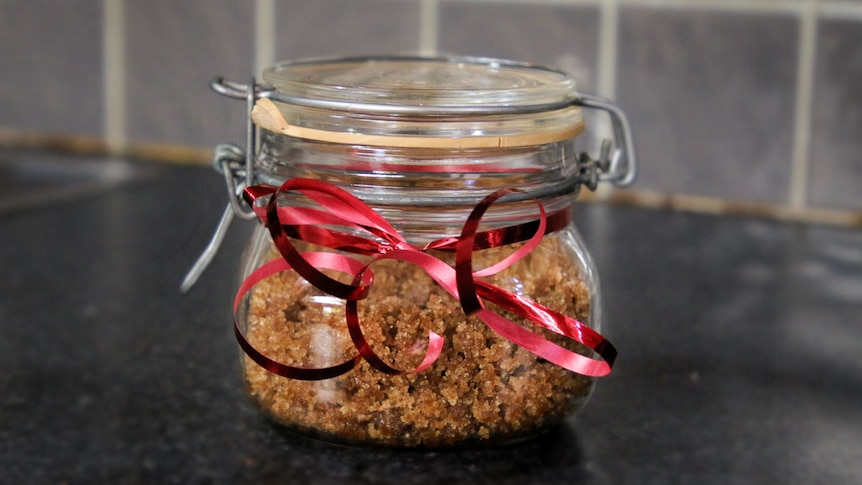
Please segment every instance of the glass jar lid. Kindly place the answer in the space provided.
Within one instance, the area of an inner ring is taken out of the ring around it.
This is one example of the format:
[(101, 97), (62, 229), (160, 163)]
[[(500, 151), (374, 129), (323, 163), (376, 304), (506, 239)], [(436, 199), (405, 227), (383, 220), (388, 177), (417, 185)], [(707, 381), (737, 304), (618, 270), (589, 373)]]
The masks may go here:
[(459, 57), (360, 57), (304, 60), (279, 63), (263, 71), (263, 80), (273, 88), (252, 118), (260, 127), (295, 137), (338, 143), (384, 146), (470, 148), (487, 148), (535, 145), (572, 139), (584, 130), (580, 107), (572, 104), (578, 97), (574, 80), (564, 72), (541, 66), (496, 59)]
[(410, 114), (424, 116), (465, 114), (504, 114), (537, 112), (563, 108), (571, 104), (577, 95), (575, 81), (563, 72), (541, 66), (506, 60), (482, 58), (390, 57), (363, 57), (355, 58), (323, 59), (285, 62), (274, 65), (263, 72), (263, 79), (292, 101), (307, 106), (326, 108), (343, 108), (350, 111), (372, 114)]

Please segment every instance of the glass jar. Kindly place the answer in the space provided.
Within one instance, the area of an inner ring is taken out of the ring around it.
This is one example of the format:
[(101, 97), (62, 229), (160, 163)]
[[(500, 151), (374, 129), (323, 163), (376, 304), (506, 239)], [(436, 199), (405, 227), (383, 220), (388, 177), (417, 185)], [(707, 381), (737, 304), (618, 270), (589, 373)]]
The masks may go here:
[[(235, 321), (246, 388), (254, 403), (276, 422), (307, 435), (348, 444), (402, 447), (446, 447), (517, 441), (534, 436), (565, 420), (585, 404), (598, 378), (609, 373), (616, 351), (600, 334), (601, 306), (596, 270), (571, 218), (571, 207), (582, 185), (592, 188), (603, 178), (624, 186), (635, 176), (626, 118), (611, 104), (576, 92), (574, 81), (562, 71), (510, 61), (466, 58), (368, 57), (279, 63), (263, 72), (264, 84), (242, 86), (216, 79), (212, 86), (223, 94), (248, 100), (250, 159), (237, 147), (219, 146), (215, 161), (231, 188), (230, 213), (260, 220), (243, 258), (243, 280), (235, 300)], [(606, 144), (598, 161), (577, 151), (576, 138), (584, 130), (583, 106), (609, 111), (620, 148)]]

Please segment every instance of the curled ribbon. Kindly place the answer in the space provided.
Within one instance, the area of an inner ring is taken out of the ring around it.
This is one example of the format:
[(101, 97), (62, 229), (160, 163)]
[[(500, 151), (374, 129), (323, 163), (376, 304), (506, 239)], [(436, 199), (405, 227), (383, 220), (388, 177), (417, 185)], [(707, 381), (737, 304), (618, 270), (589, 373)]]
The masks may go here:
[[(479, 279), (498, 273), (521, 259), (539, 244), (544, 235), (564, 227), (569, 221), (568, 209), (547, 215), (540, 201), (536, 201), (541, 217), (532, 222), (481, 232), (477, 230), (484, 214), (493, 203), (518, 189), (502, 189), (492, 193), (479, 202), (467, 219), (459, 237), (439, 239), (419, 248), (409, 243), (382, 217), (358, 198), (335, 186), (319, 180), (293, 178), (278, 187), (262, 185), (245, 188), (244, 196), (268, 229), (275, 245), (282, 257), (260, 266), (243, 281), (234, 300), (235, 315), (245, 295), (260, 281), (279, 272), (293, 270), (319, 290), (344, 300), (347, 329), (358, 353), (351, 359), (331, 367), (309, 368), (290, 366), (271, 359), (254, 348), (244, 334), (235, 316), (235, 334), (242, 349), (257, 364), (278, 375), (299, 380), (321, 380), (344, 374), (364, 360), (377, 370), (390, 374), (423, 371), (433, 365), (442, 351), (443, 337), (429, 330), (426, 354), (419, 366), (407, 371), (393, 368), (376, 355), (363, 334), (358, 315), (358, 303), (367, 297), (374, 279), (370, 266), (376, 262), (387, 259), (399, 260), (419, 266), (447, 292), (459, 301), (465, 314), (476, 316), (497, 334), (536, 355), (567, 370), (589, 376), (598, 377), (609, 374), (617, 352), (608, 340), (586, 325), (570, 317)], [(578, 342), (593, 350), (601, 359), (591, 358), (566, 349), (486, 308), (485, 300), (533, 322), (541, 327)], [(478, 271), (472, 271), (472, 251), (524, 241), (523, 245), (500, 262)], [(321, 207), (278, 207), (278, 194), (290, 191), (300, 192)], [(342, 252), (299, 252), (293, 244), (291, 237)], [(430, 249), (455, 252), (455, 268), (428, 253)], [(376, 237), (369, 239), (327, 228), (334, 226), (357, 229)], [(352, 276), (352, 283), (346, 284), (329, 276), (321, 270), (332, 270)], [(364, 263), (343, 253), (371, 256), (370, 262)], [(265, 207), (254, 202), (269, 197)]]

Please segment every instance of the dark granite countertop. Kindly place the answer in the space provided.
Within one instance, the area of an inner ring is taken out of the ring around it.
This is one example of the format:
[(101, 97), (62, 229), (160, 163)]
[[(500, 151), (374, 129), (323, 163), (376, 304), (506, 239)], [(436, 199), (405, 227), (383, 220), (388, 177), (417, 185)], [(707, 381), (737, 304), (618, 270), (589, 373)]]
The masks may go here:
[(224, 204), (222, 179), (207, 168), (128, 164), (134, 175), (56, 198), (38, 197), (27, 204), (6, 204), (0, 222), (0, 483), (615, 483), (862, 483), (862, 230), (670, 212), (588, 203), (577, 205), (576, 218), (601, 274), (607, 333), (621, 353), (612, 375), (600, 381), (592, 400), (573, 422), (533, 441), (517, 445), (465, 451), (405, 452), (345, 448), (306, 440), (284, 433), (258, 414), (244, 394), (239, 377), (238, 350), (231, 331), (230, 303), (237, 284), (237, 258), (252, 223), (233, 227), (222, 251), (191, 293), (181, 296), (178, 282), (210, 237)]

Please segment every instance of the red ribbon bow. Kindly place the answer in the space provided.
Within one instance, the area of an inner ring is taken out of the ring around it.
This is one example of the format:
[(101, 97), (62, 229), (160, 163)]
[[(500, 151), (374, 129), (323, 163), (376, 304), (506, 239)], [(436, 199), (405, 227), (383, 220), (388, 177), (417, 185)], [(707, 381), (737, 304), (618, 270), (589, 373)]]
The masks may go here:
[[(284, 377), (303, 380), (327, 379), (349, 372), (363, 359), (376, 369), (389, 374), (424, 371), (436, 361), (442, 351), (443, 337), (429, 330), (427, 351), (422, 363), (408, 372), (391, 367), (376, 355), (363, 335), (357, 312), (358, 302), (367, 296), (373, 281), (370, 265), (382, 259), (401, 260), (421, 267), (444, 289), (459, 301), (465, 314), (478, 317), (497, 334), (548, 361), (573, 372), (597, 377), (609, 374), (617, 352), (609, 341), (579, 321), (479, 279), (499, 272), (515, 263), (538, 245), (544, 235), (568, 224), (568, 210), (547, 216), (541, 203), (536, 201), (541, 215), (538, 221), (477, 233), (483, 214), (496, 200), (518, 189), (501, 189), (485, 197), (472, 211), (462, 229), (460, 237), (435, 240), (421, 249), (410, 244), (383, 218), (359, 199), (338, 187), (318, 180), (293, 178), (276, 188), (272, 186), (254, 186), (245, 189), (244, 196), (269, 230), (276, 247), (283, 256), (259, 267), (242, 282), (234, 302), (234, 315), (247, 292), (260, 281), (279, 272), (293, 270), (318, 289), (345, 301), (346, 325), (358, 353), (351, 359), (335, 366), (320, 368), (304, 368), (285, 365), (269, 358), (255, 349), (246, 338), (235, 316), (235, 333), (241, 347), (251, 359), (266, 369)], [(582, 355), (564, 348), (486, 308), (482, 301), (488, 301), (531, 321), (546, 329), (574, 340), (595, 351), (602, 360)], [(526, 240), (524, 245), (503, 260), (475, 273), (472, 268), (473, 250), (500, 246)], [(326, 252), (299, 252), (290, 241), (291, 237), (344, 252), (372, 256), (370, 263), (364, 263), (345, 254)], [(290, 191), (300, 192), (318, 204), (321, 209), (306, 207), (278, 207), (278, 194)], [(429, 249), (456, 251), (455, 268), (427, 253)], [(370, 233), (378, 239), (368, 239), (329, 229), (322, 226), (350, 227)], [(353, 282), (346, 284), (327, 276), (320, 269), (336, 270), (353, 276)], [(262, 207), (254, 202), (269, 195), (267, 206)]]

